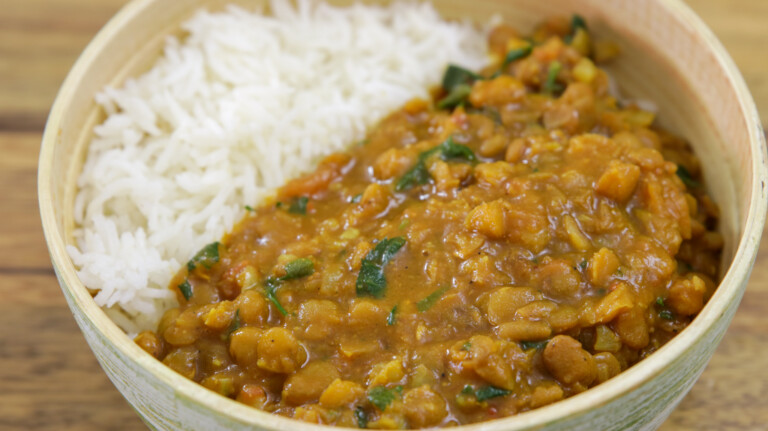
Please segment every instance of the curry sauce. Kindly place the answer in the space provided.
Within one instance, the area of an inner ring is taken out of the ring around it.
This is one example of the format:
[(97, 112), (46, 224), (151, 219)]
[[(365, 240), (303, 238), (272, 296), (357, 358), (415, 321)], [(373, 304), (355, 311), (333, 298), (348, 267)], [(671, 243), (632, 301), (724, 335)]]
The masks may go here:
[(723, 239), (715, 230), (719, 211), (701, 185), (698, 162), (685, 141), (653, 126), (654, 114), (632, 106), (623, 106), (608, 92), (608, 75), (596, 65), (616, 54), (614, 44), (592, 40), (583, 19), (546, 21), (528, 39), (502, 24), (488, 36), (493, 65), (477, 73), (451, 65), (432, 101), (414, 100), (385, 119), (349, 151), (327, 157), (314, 172), (285, 184), (274, 199), (252, 209), (227, 237), (202, 249), (172, 281), (181, 306), (166, 312), (157, 331), (141, 333), (135, 342), (174, 370), (216, 392), (260, 409), (306, 421), (350, 427), (396, 429), (468, 424), (528, 411), (579, 393), (608, 380), (655, 351), (687, 325), (713, 293)]

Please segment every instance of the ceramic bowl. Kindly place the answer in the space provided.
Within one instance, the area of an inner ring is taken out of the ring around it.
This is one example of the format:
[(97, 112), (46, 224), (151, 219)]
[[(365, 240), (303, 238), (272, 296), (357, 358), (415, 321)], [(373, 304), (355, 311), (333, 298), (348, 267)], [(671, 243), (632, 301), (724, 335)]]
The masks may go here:
[[(470, 18), (482, 23), (497, 12), (524, 32), (547, 15), (578, 13), (586, 18), (595, 34), (617, 40), (624, 52), (611, 68), (625, 95), (655, 101), (662, 126), (690, 140), (702, 163), (709, 191), (722, 210), (720, 229), (725, 238), (723, 278), (712, 299), (688, 327), (657, 352), (620, 375), (588, 391), (555, 404), (508, 418), (461, 428), (465, 430), (607, 430), (652, 429), (660, 424), (690, 389), (720, 342), (743, 294), (758, 247), (766, 210), (766, 149), (754, 103), (738, 70), (714, 35), (688, 7), (678, 0), (473, 0), (439, 0), (435, 7), (448, 18)], [(76, 182), (94, 125), (105, 117), (94, 101), (94, 94), (108, 84), (116, 85), (148, 69), (160, 53), (165, 35), (179, 32), (179, 26), (197, 7), (221, 8), (220, 0), (135, 0), (123, 8), (90, 43), (67, 77), (51, 111), (43, 139), (39, 167), (39, 202), (47, 243), (65, 297), (84, 336), (110, 379), (149, 426), (156, 429), (213, 430), (289, 430), (305, 431), (327, 429), (255, 410), (207, 390), (172, 371), (143, 351), (101, 311), (77, 275), (64, 247), (72, 242), (73, 210)]]

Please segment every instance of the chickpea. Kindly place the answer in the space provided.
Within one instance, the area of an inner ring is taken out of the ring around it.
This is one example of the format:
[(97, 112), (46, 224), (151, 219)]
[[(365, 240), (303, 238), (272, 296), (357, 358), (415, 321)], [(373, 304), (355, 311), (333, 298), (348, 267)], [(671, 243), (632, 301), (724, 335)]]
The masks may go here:
[(246, 290), (240, 294), (234, 302), (234, 308), (239, 311), (239, 317), (242, 324), (253, 325), (262, 325), (267, 319), (269, 315), (269, 308), (267, 303), (262, 294), (255, 290)]
[(292, 374), (286, 380), (282, 392), (282, 398), (284, 402), (296, 406), (304, 404), (316, 402), (325, 389), (334, 381), (339, 378), (339, 372), (333, 365), (327, 362), (311, 362), (305, 367)]
[(157, 359), (161, 359), (164, 349), (164, 345), (162, 341), (154, 332), (150, 331), (144, 331), (139, 333), (134, 340), (142, 349)]
[(172, 351), (163, 359), (163, 363), (178, 373), (187, 378), (193, 380), (197, 377), (199, 368), (198, 363), (199, 355), (199, 351), (195, 348), (191, 346), (182, 347)]
[(447, 414), (447, 408), (445, 400), (438, 394), (425, 385), (418, 388), (412, 389), (405, 393), (403, 401), (403, 407), (404, 413), (409, 422), (411, 428), (421, 428), (438, 425), (444, 419)]
[(544, 350), (543, 355), (544, 364), (549, 372), (560, 382), (566, 385), (580, 385), (585, 389), (597, 378), (597, 370), (594, 359), (590, 353), (583, 349), (580, 343), (571, 337), (566, 335), (557, 335), (551, 339)]
[(327, 300), (308, 300), (300, 305), (298, 314), (300, 323), (306, 339), (315, 340), (321, 340), (331, 335), (337, 326), (342, 320), (338, 307), (334, 302)]
[(242, 327), (233, 332), (230, 337), (230, 353), (238, 364), (244, 367), (251, 367), (256, 366), (258, 359), (258, 344), (263, 331), (260, 329), (252, 327)]
[(259, 358), (257, 362), (258, 367), (265, 370), (277, 373), (287, 374), (296, 370), (302, 366), (306, 360), (307, 355), (303, 346), (299, 343), (291, 332), (281, 327), (274, 327), (261, 334), (258, 341), (258, 346)]
[(324, 390), (319, 399), (319, 404), (325, 408), (334, 409), (338, 409), (346, 406), (350, 406), (362, 398), (365, 393), (364, 389), (357, 383), (350, 381), (342, 380), (337, 378)]

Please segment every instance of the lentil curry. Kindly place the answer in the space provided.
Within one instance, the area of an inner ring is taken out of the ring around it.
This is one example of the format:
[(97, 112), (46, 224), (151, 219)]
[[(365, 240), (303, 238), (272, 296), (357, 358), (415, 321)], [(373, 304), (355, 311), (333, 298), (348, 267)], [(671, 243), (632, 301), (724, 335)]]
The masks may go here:
[(180, 306), (166, 313), (156, 333), (144, 331), (135, 342), (179, 373), (223, 395), (264, 410), (310, 422), (365, 428), (415, 428), (466, 424), (511, 415), (561, 400), (604, 382), (658, 349), (691, 321), (714, 290), (723, 238), (714, 230), (718, 212), (699, 181), (699, 163), (684, 141), (652, 126), (654, 115), (632, 106), (622, 106), (609, 94), (607, 74), (595, 65), (616, 54), (613, 44), (591, 40), (582, 18), (547, 20), (527, 40), (503, 24), (489, 34), (493, 65), (477, 74), (451, 65), (432, 102), (415, 99), (388, 117), (352, 150), (326, 158), (313, 173), (287, 183), (272, 201), (254, 209), (227, 237), (202, 249), (173, 280)]

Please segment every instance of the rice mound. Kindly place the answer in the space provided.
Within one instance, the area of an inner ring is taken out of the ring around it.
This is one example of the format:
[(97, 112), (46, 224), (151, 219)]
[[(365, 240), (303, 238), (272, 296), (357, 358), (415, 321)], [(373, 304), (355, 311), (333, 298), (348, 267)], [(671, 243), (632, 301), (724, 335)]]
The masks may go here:
[(289, 1), (271, 1), (271, 17), (232, 6), (220, 13), (201, 11), (183, 25), (184, 38), (167, 38), (163, 55), (150, 71), (118, 88), (106, 88), (95, 98), (108, 117), (96, 128), (78, 184), (79, 191), (75, 201), (76, 245), (67, 247), (82, 282), (96, 293), (94, 299), (128, 334), (154, 328), (165, 310), (177, 304), (174, 293), (167, 287), (173, 275), (201, 246), (221, 238), (244, 214), (244, 205), (256, 205), (283, 182), (313, 168), (319, 158), (363, 138), (367, 129), (412, 97), (428, 97), (428, 87), (437, 84), (448, 62), (475, 69), (486, 63), (484, 32), (468, 23), (445, 22), (428, 3), (396, 3), (387, 7), (356, 5), (343, 9), (310, 0), (301, 0), (293, 7)]

